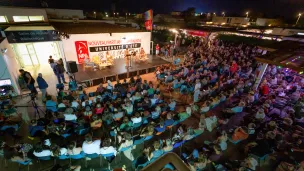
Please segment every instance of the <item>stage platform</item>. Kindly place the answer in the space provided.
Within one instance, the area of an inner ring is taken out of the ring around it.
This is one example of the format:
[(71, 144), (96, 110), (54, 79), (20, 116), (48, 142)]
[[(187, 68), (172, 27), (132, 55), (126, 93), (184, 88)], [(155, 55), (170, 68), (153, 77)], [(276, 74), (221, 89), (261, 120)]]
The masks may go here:
[(121, 80), (122, 79), (133, 77), (137, 75), (145, 74), (149, 73), (154, 72), (157, 67), (164, 64), (170, 63), (160, 58), (153, 55), (148, 55), (149, 59), (147, 61), (138, 63), (133, 61), (132, 62), (132, 67), (127, 70), (125, 66), (125, 59), (115, 59), (114, 61), (114, 65), (101, 69), (90, 67), (85, 67), (84, 64), (79, 64), (78, 67), (78, 72), (74, 74), (77, 81), (78, 82), (84, 83), (88, 86), (95, 86), (101, 83), (106, 83), (107, 80), (114, 81), (118, 80), (117, 79), (117, 78)]

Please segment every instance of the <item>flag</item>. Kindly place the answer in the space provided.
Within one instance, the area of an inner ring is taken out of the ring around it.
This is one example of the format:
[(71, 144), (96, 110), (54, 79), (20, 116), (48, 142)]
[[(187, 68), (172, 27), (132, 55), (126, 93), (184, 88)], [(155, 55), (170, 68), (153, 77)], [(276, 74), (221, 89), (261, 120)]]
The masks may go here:
[(151, 10), (149, 10), (144, 13), (145, 19), (146, 20), (153, 20), (153, 11)]
[(145, 20), (145, 24), (146, 30), (147, 30), (151, 31), (152, 29), (152, 20), (147, 20), (146, 22)]

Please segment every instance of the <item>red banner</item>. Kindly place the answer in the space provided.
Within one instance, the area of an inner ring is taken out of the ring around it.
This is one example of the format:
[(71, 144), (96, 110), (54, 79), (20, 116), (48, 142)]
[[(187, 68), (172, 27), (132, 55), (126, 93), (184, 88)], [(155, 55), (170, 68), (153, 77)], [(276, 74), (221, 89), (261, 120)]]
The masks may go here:
[(187, 30), (187, 33), (193, 36), (199, 36), (204, 37), (208, 36), (208, 32), (201, 31), (197, 30)]
[(146, 22), (145, 20), (145, 24), (146, 30), (147, 30), (151, 31), (152, 29), (152, 20), (147, 20)]
[(77, 55), (78, 63), (81, 64), (84, 62), (85, 58), (89, 58), (89, 53), (87, 41), (75, 41), (75, 46)]

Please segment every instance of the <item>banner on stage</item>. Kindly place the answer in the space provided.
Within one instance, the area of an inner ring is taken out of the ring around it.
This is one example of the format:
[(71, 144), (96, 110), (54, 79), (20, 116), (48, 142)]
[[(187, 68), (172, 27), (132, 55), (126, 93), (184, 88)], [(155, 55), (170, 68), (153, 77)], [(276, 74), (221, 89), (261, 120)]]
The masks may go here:
[(109, 55), (115, 58), (124, 58), (124, 51), (127, 49), (132, 49), (132, 51), (135, 51), (139, 53), (141, 46), (141, 39), (132, 39), (124, 41), (119, 40), (103, 41), (75, 41), (75, 45), (78, 62), (78, 63), (82, 64), (86, 58), (89, 58), (90, 60), (95, 59), (104, 60), (106, 57), (108, 51)]

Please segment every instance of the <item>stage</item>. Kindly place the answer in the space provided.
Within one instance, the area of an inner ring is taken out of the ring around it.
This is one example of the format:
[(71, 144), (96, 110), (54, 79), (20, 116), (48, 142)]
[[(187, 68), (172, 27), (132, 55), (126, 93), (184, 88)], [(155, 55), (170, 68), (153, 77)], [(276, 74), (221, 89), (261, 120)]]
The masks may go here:
[(95, 86), (101, 83), (106, 83), (107, 80), (114, 81), (116, 81), (117, 78), (121, 80), (126, 78), (133, 77), (137, 75), (145, 74), (149, 73), (154, 72), (157, 67), (164, 64), (170, 63), (160, 58), (153, 55), (148, 55), (149, 59), (147, 61), (138, 63), (134, 61), (131, 62), (132, 64), (128, 71), (125, 66), (125, 59), (122, 58), (118, 59), (114, 59), (114, 65), (106, 67), (102, 69), (95, 68), (86, 66), (83, 64), (79, 64), (78, 67), (78, 72), (74, 74), (77, 81), (78, 82), (86, 83), (88, 87), (89, 86)]

